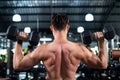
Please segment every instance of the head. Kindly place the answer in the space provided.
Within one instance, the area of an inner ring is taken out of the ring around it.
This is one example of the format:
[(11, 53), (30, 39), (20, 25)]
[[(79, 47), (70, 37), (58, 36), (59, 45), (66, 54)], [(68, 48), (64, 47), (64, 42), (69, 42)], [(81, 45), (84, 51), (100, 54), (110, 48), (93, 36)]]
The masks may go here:
[(56, 14), (58, 15), (54, 15), (51, 20), (52, 25), (50, 26), (52, 27), (50, 27), (53, 32), (53, 28), (55, 31), (63, 31), (67, 30), (68, 32), (69, 28), (69, 24), (68, 26), (69, 20), (67, 16), (68, 15), (61, 14)]

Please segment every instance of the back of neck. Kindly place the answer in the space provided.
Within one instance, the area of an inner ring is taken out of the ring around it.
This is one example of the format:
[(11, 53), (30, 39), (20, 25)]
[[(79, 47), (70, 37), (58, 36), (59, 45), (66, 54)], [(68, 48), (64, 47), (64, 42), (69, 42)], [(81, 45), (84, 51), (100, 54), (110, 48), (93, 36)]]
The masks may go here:
[(56, 32), (54, 35), (54, 41), (61, 42), (67, 41), (67, 33), (60, 31), (61, 32)]

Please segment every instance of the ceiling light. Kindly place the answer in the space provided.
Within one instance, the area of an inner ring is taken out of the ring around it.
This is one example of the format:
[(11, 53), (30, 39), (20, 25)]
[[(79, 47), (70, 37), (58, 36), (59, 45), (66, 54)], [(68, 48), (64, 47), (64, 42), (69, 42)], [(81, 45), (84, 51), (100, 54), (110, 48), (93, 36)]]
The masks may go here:
[(94, 16), (92, 14), (88, 13), (87, 15), (86, 13), (85, 20), (86, 21), (93, 21), (94, 20)]
[(81, 26), (80, 25), (77, 29), (77, 32), (80, 33), (84, 32), (84, 28)]
[(16, 22), (20, 22), (21, 20), (21, 16), (18, 14), (14, 14), (16, 15), (13, 15), (12, 21)]
[(25, 27), (24, 30), (25, 33), (30, 33), (31, 32), (31, 28), (29, 27)]

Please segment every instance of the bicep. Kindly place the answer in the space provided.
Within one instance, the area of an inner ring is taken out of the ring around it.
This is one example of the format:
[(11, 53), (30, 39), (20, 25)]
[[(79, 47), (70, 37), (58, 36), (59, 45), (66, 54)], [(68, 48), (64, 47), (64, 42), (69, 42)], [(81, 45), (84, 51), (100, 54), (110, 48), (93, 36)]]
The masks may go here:
[(82, 62), (90, 67), (97, 68), (99, 67), (100, 61), (99, 57), (96, 55), (90, 50), (83, 46), (82, 48), (81, 59)]
[(20, 62), (20, 69), (25, 69), (30, 68), (39, 63), (39, 60), (37, 59), (38, 58), (32, 55), (34, 54), (30, 53), (25, 56), (23, 58)]
[(41, 47), (37, 47), (35, 50), (30, 53), (29, 53), (25, 56), (23, 58), (20, 62), (20, 66), (22, 70), (23, 69), (34, 67), (33, 66), (38, 64), (40, 61), (41, 59), (42, 61), (43, 55), (42, 53), (44, 52), (42, 52)]
[(100, 67), (99, 64), (100, 64), (100, 60), (97, 55), (96, 55), (92, 53), (91, 53), (90, 57), (89, 55), (85, 55), (81, 60), (83, 63), (90, 67), (96, 68)]

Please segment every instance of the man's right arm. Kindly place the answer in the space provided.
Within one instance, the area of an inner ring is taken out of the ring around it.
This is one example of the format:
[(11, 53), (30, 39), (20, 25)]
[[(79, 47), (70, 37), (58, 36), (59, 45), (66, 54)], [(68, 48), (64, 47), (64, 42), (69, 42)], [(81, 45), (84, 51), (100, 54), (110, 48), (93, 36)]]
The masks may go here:
[(108, 57), (107, 52), (106, 43), (104, 39), (103, 34), (100, 33), (100, 32), (96, 32), (98, 33), (95, 33), (96, 39), (98, 40), (99, 48), (99, 56), (96, 55), (85, 47), (86, 46), (80, 46), (82, 49), (80, 57), (81, 57), (81, 61), (87, 65), (93, 68), (104, 69), (106, 69), (108, 64)]

